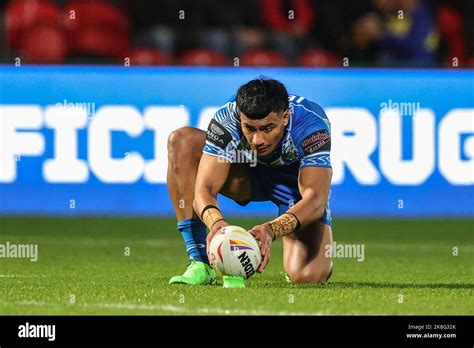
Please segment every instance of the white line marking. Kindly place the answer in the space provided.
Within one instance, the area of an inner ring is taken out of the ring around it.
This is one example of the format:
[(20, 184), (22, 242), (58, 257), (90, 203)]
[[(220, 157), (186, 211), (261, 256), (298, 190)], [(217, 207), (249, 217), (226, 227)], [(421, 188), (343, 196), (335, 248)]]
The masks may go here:
[[(451, 247), (447, 247), (443, 244), (421, 242), (417, 244), (407, 243), (398, 243), (396, 244), (367, 242), (365, 243), (367, 250), (368, 248), (372, 249), (395, 250), (400, 250), (413, 249), (418, 251), (429, 250), (438, 250), (448, 248), (448, 249)], [(462, 244), (461, 247), (464, 251), (470, 251), (474, 249), (474, 245), (470, 244)], [(453, 246), (460, 244), (455, 242), (446, 242)]]
[(169, 305), (144, 305), (122, 304), (84, 304), (84, 306), (89, 307), (117, 308), (122, 309), (156, 310), (171, 311), (169, 312), (190, 313), (214, 314), (223, 315), (323, 315), (322, 312), (309, 313), (301, 312), (277, 311), (259, 310), (224, 309), (220, 308), (199, 308), (189, 309), (184, 307)]
[(82, 238), (74, 238), (73, 240), (69, 240), (47, 237), (36, 236), (30, 238), (33, 239), (41, 246), (42, 243), (52, 245), (68, 246), (83, 247), (81, 246), (94, 247), (121, 246), (128, 245), (143, 247), (164, 247), (177, 246), (184, 245), (182, 241), (178, 240), (170, 240), (150, 239), (140, 240), (128, 239), (126, 240), (122, 239), (118, 239)]
[[(109, 303), (99, 303), (95, 304), (83, 303), (76, 303), (75, 305), (66, 305), (71, 308), (76, 306), (90, 308), (98, 307), (101, 308), (127, 309), (131, 310), (148, 311), (158, 310), (175, 313), (188, 314), (196, 313), (203, 314), (226, 315), (254, 315), (258, 316), (265, 315), (280, 315), (287, 316), (291, 315), (298, 316), (307, 316), (309, 315), (316, 316), (329, 314), (322, 312), (302, 312), (280, 311), (258, 310), (227, 309), (217, 308), (187, 308), (183, 306), (165, 305), (139, 305), (131, 304)], [(19, 302), (0, 302), (3, 305), (37, 306), (47, 307), (62, 306), (62, 303), (54, 304), (37, 301), (21, 301)]]
[(48, 276), (44, 275), (37, 275), (33, 274), (29, 275), (24, 275), (6, 274), (0, 274), (0, 278), (25, 278), (38, 277), (45, 278)]

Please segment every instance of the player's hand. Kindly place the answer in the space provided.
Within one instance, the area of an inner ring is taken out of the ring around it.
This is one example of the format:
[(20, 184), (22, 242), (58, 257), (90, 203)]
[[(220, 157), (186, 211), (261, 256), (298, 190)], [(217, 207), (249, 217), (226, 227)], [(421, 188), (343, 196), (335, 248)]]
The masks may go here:
[(258, 268), (257, 272), (262, 273), (269, 261), (272, 243), (274, 238), (274, 234), (269, 224), (261, 224), (263, 225), (258, 225), (254, 227), (249, 231), (260, 244), (260, 248), (262, 257), (262, 262)]
[(224, 220), (220, 220), (213, 225), (210, 231), (207, 236), (206, 241), (206, 247), (207, 253), (209, 250), (209, 246), (212, 239), (217, 232), (222, 228), (230, 225)]

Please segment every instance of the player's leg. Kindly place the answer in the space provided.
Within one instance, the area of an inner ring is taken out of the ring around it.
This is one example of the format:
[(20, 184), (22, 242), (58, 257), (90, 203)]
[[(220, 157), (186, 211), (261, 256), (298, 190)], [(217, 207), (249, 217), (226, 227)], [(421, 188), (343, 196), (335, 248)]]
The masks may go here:
[[(206, 132), (192, 127), (183, 127), (171, 133), (168, 142), (168, 168), (167, 179), (169, 195), (173, 204), (178, 222), (177, 227), (183, 237), (190, 262), (188, 269), (184, 275), (173, 277), (169, 283), (206, 284), (214, 281), (215, 277), (214, 272), (209, 266), (205, 247), (207, 234), (206, 227), (198, 217), (193, 209), (194, 190), (199, 163), (205, 142)], [(220, 193), (238, 201), (248, 200), (250, 196), (250, 185), (245, 179), (245, 169), (238, 165), (232, 165), (228, 178)]]
[(330, 226), (320, 221), (317, 221), (305, 228), (283, 237), (283, 247), (284, 269), (290, 279), (294, 283), (302, 283), (317, 284), (326, 282), (332, 274), (332, 260), (330, 255), (327, 255), (328, 246), (332, 245), (332, 230)]
[[(330, 277), (332, 270), (332, 261), (330, 256), (326, 254), (327, 247), (332, 245), (331, 217), (328, 203), (323, 215), (319, 220), (300, 230), (283, 237), (283, 247), (284, 269), (292, 282), (297, 283), (313, 283), (313, 284), (325, 282)], [(298, 183), (299, 169), (299, 162), (286, 167), (266, 169), (263, 173), (264, 177), (259, 179), (259, 184), (264, 185), (268, 185), (271, 193), (271, 199), (278, 207), (278, 215), (282, 215), (287, 210), (302, 199), (299, 189)]]
[(194, 194), (194, 189), (199, 162), (206, 135), (202, 130), (190, 127), (183, 127), (171, 133), (168, 139), (168, 162), (167, 181), (169, 194), (171, 199), (178, 222), (178, 229), (182, 233), (188, 255), (191, 260), (208, 263), (205, 247), (206, 229), (193, 210), (192, 206)]

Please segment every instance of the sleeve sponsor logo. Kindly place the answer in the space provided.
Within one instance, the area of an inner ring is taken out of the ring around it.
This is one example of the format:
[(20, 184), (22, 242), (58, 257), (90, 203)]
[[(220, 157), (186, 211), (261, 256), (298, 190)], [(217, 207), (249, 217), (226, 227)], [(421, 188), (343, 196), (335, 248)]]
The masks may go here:
[(211, 123), (210, 128), (212, 132), (219, 136), (221, 136), (225, 133), (224, 132), (220, 127), (215, 124)]
[(219, 123), (216, 120), (212, 119), (207, 130), (207, 135), (206, 140), (210, 142), (223, 149), (227, 148), (226, 147), (232, 139), (232, 136), (228, 130), (226, 129)]
[(313, 133), (304, 139), (301, 145), (304, 151), (304, 154), (307, 155), (312, 154), (318, 151), (330, 151), (330, 136), (328, 130), (320, 130)]

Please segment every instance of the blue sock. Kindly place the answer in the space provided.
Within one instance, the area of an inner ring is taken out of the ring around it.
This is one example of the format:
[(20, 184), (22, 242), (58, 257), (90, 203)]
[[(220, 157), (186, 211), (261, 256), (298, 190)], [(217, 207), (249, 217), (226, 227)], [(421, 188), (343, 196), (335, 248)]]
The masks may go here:
[(181, 233), (185, 243), (187, 253), (189, 258), (193, 258), (195, 261), (199, 261), (209, 263), (206, 251), (206, 241), (207, 231), (206, 227), (203, 222), (199, 219), (187, 219), (177, 223), (177, 228)]

